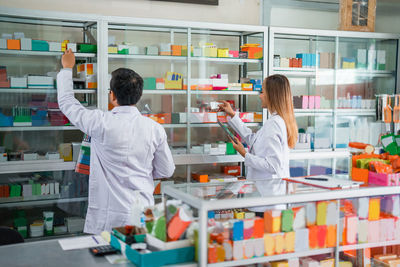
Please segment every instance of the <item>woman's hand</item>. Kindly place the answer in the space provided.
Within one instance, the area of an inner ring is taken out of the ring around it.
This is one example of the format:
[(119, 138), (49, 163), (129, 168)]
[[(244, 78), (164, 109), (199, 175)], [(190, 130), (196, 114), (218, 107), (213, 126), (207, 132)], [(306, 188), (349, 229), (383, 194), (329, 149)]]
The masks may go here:
[(245, 157), (246, 153), (247, 153), (243, 145), (239, 140), (237, 137), (233, 137), (236, 139), (233, 140), (231, 139), (232, 144), (234, 149), (240, 154), (244, 157)]
[(226, 101), (223, 100), (218, 102), (222, 103), (219, 106), (218, 112), (219, 111), (224, 111), (228, 116), (233, 117), (235, 116), (235, 113), (232, 108), (230, 104)]
[(65, 52), (62, 56), (62, 64), (63, 68), (73, 68), (75, 64), (75, 56), (71, 49), (69, 49), (65, 51)]

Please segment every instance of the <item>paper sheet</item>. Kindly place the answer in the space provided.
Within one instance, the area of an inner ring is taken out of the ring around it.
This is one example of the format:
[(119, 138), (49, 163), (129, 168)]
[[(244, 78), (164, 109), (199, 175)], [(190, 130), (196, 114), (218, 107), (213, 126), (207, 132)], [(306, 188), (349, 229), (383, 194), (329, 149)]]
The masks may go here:
[(58, 241), (60, 245), (63, 250), (70, 250), (87, 248), (101, 246), (109, 245), (101, 236), (97, 235), (96, 236), (92, 235), (94, 236), (87, 236), (79, 237), (67, 238), (58, 240)]
[(127, 259), (122, 255), (120, 254), (115, 254), (113, 255), (105, 255), (105, 257), (108, 261), (109, 263), (114, 264), (120, 264), (127, 263), (130, 261)]

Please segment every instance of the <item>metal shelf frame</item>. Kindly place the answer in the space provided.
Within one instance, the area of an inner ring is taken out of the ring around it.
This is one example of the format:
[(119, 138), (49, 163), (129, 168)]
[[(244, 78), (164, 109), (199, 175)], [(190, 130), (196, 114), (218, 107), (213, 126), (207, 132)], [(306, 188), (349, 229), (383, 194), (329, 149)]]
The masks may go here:
[[(55, 94), (57, 93), (57, 89), (40, 89), (20, 88), (0, 88), (0, 94), (7, 93), (17, 93), (36, 94)], [(75, 89), (73, 90), (74, 94), (93, 94), (97, 93), (97, 90), (95, 89)]]
[[(208, 211), (262, 206), (266, 206), (282, 204), (290, 204), (303, 203), (328, 200), (336, 200), (337, 204), (337, 219), (336, 224), (338, 230), (340, 221), (340, 200), (342, 199), (363, 197), (382, 196), (400, 194), (400, 186), (384, 187), (374, 187), (353, 189), (335, 190), (326, 190), (304, 193), (280, 195), (265, 197), (257, 197), (210, 200), (205, 200), (192, 194), (187, 190), (192, 186), (196, 187), (224, 185), (224, 183), (218, 184), (209, 185), (195, 184), (171, 185), (167, 186), (162, 189), (162, 195), (180, 200), (198, 210), (199, 218), (199, 266), (207, 266), (207, 229)], [(339, 252), (344, 250), (359, 249), (371, 247), (400, 244), (399, 240), (386, 242), (359, 244), (347, 246), (340, 246), (339, 241), (339, 231), (337, 231), (337, 238), (336, 247), (309, 251), (285, 254), (234, 261), (229, 261), (210, 265), (213, 266), (231, 266), (246, 265), (271, 261), (287, 259), (294, 257), (315, 255), (329, 253), (335, 253), (335, 266), (339, 267)]]
[[(343, 149), (336, 149), (337, 131), (337, 121), (339, 117), (348, 116), (364, 116), (376, 118), (375, 109), (338, 109), (338, 91), (339, 85), (344, 85), (348, 81), (341, 79), (347, 76), (362, 77), (369, 79), (378, 78), (388, 79), (395, 78), (395, 92), (399, 92), (400, 84), (400, 69), (398, 68), (400, 60), (400, 34), (378, 33), (356, 32), (307, 29), (278, 27), (269, 27), (269, 44), (268, 75), (279, 74), (285, 75), (289, 78), (302, 78), (306, 79), (306, 89), (314, 81), (317, 85), (320, 79), (323, 83), (324, 77), (332, 77), (332, 84), (334, 88), (333, 97), (333, 108), (325, 110), (309, 110), (295, 109), (295, 117), (330, 116), (333, 122), (332, 133), (332, 146), (337, 152)], [(339, 55), (340, 51), (339, 44), (344, 41), (340, 38), (349, 38), (353, 41), (359, 40), (363, 42), (368, 39), (387, 40), (393, 40), (397, 41), (397, 52), (398, 57), (395, 71), (370, 70), (362, 69), (343, 69), (339, 68), (339, 64), (340, 60)], [(318, 66), (313, 68), (294, 68), (274, 67), (273, 65), (275, 50), (275, 39), (291, 40), (296, 41), (309, 42), (309, 51), (302, 51), (304, 52), (315, 53), (319, 52), (318, 42), (323, 42), (328, 41), (334, 44), (334, 50), (330, 51), (335, 53), (335, 58), (334, 67), (330, 69), (319, 68)], [(332, 158), (332, 167), (334, 173), (336, 170), (336, 158)]]
[(23, 197), (18, 197), (14, 200), (13, 198), (0, 199), (0, 208), (26, 207), (31, 206), (39, 206), (57, 204), (63, 203), (84, 202), (88, 200), (88, 197), (63, 198), (60, 197), (60, 195), (45, 195), (43, 196), (39, 196), (38, 195), (36, 199), (27, 200)]

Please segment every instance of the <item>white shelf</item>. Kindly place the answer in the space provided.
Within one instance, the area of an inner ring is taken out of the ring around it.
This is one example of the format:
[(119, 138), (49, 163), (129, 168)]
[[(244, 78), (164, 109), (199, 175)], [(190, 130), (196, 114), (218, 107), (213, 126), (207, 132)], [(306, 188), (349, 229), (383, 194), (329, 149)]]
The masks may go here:
[(87, 201), (88, 197), (65, 198), (60, 198), (59, 194), (55, 195), (41, 195), (29, 197), (20, 197), (4, 198), (0, 198), (0, 208), (7, 207), (7, 208), (16, 207), (21, 207), (34, 206), (45, 205), (65, 203), (82, 202)]
[(123, 54), (108, 54), (108, 58), (111, 59), (128, 59), (147, 60), (159, 60), (174, 61), (178, 61), (185, 62), (187, 59), (187, 57), (181, 56), (169, 56), (149, 55), (143, 55)]
[(310, 116), (325, 116), (334, 114), (332, 109), (294, 109), (295, 117)]
[(76, 162), (71, 161), (65, 162), (61, 159), (57, 160), (43, 160), (21, 161), (9, 161), (0, 163), (0, 174), (13, 173), (39, 172), (42, 171), (54, 171), (71, 170), (75, 169)]
[(166, 90), (163, 89), (159, 90), (143, 90), (143, 94), (146, 95), (186, 95), (187, 91), (185, 90)]
[(80, 130), (74, 126), (16, 126), (14, 127), (0, 127), (0, 132), (17, 131), (46, 131), (65, 130)]
[[(0, 93), (28, 93), (37, 94), (35, 93), (42, 94), (40, 93), (47, 94), (55, 94), (57, 93), (57, 89), (30, 89), (26, 88), (22, 89), (14, 88), (0, 88)], [(93, 94), (97, 92), (97, 90), (95, 89), (75, 89), (72, 91), (76, 94)]]
[[(36, 56), (60, 56), (64, 54), (64, 52), (60, 52), (42, 51), (36, 51), (16, 50), (12, 50), (0, 49), (0, 54), (13, 55), (17, 55)], [(80, 58), (89, 58), (96, 57), (96, 53), (75, 53), (75, 57)]]
[[(188, 57), (184, 56), (171, 56), (149, 55), (142, 55), (122, 54), (108, 54), (108, 58), (111, 59), (125, 59), (148, 60), (155, 60), (178, 61), (183, 62), (187, 61)], [(198, 57), (191, 57), (190, 59), (193, 61), (198, 61), (198, 62), (202, 61), (220, 63), (236, 64), (253, 63), (258, 63), (262, 62), (262, 59), (250, 59), (230, 58), (226, 58)]]
[(376, 112), (375, 109), (337, 109), (337, 114), (341, 116), (376, 116)]
[[(173, 157), (175, 165), (207, 164), (218, 163), (231, 163), (244, 162), (244, 158), (240, 154), (232, 155), (217, 155), (195, 154), (174, 154)], [(315, 151), (306, 151), (302, 150), (298, 151), (294, 150), (291, 150), (289, 156), (289, 160), (296, 160), (319, 159), (346, 158), (350, 156), (349, 150), (331, 151), (333, 150)]]
[[(255, 95), (259, 95), (259, 91), (249, 91), (229, 90), (191, 90), (191, 94), (194, 95)], [(187, 90), (143, 90), (143, 94), (146, 95), (185, 95), (187, 94)]]
[(199, 94), (210, 95), (257, 95), (257, 97), (260, 93), (261, 92), (255, 91), (248, 91), (230, 90), (210, 90), (206, 91), (202, 90), (192, 90), (191, 93), (193, 95)]
[[(306, 68), (293, 68), (273, 67), (273, 73), (280, 74), (292, 77), (315, 77), (319, 74), (324, 75), (331, 74), (332, 76), (336, 69)], [(368, 77), (390, 77), (395, 75), (394, 71), (375, 70), (355, 69), (337, 69), (336, 72), (338, 76), (345, 76)]]
[[(190, 126), (192, 128), (201, 128), (216, 127), (220, 127), (219, 124), (215, 123), (191, 123)], [(182, 124), (160, 124), (165, 128), (186, 128), (188, 124), (184, 123)], [(260, 126), (263, 124), (261, 123), (245, 123), (246, 126), (251, 127), (255, 127)]]
[(270, 256), (258, 257), (254, 257), (250, 259), (246, 259), (233, 261), (226, 261), (218, 263), (212, 264), (208, 264), (207, 266), (217, 267), (234, 266), (246, 266), (258, 263), (262, 263), (274, 261), (278, 261), (293, 258), (305, 257), (310, 256), (325, 254), (332, 253), (334, 252), (334, 248), (327, 248), (323, 249), (318, 249), (306, 251), (292, 253), (282, 254)]
[(361, 249), (377, 247), (388, 246), (396, 245), (400, 245), (400, 240), (392, 240), (394, 241), (389, 241), (373, 243), (368, 243), (349, 245), (341, 246), (339, 247), (339, 251), (344, 251)]

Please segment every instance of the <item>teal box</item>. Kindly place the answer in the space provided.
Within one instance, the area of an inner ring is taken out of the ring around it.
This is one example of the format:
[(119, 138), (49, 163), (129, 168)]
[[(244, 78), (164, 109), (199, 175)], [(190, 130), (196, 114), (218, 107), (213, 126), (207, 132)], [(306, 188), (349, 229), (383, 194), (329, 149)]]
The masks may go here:
[(193, 246), (175, 249), (159, 251), (153, 251), (152, 253), (142, 254), (135, 250), (111, 234), (111, 240), (110, 245), (116, 249), (121, 251), (122, 246), (125, 246), (125, 251), (126, 257), (138, 267), (155, 267), (174, 264), (190, 262), (194, 262), (194, 255), (195, 251)]
[(39, 40), (32, 40), (32, 51), (49, 51), (49, 45), (47, 41)]
[(155, 90), (156, 88), (156, 78), (152, 77), (148, 78), (144, 78), (144, 84), (143, 89), (146, 90)]

